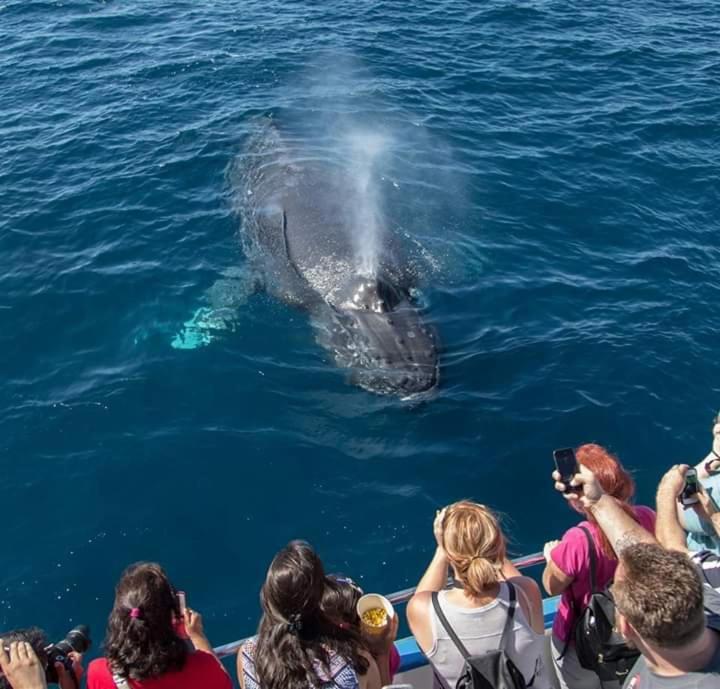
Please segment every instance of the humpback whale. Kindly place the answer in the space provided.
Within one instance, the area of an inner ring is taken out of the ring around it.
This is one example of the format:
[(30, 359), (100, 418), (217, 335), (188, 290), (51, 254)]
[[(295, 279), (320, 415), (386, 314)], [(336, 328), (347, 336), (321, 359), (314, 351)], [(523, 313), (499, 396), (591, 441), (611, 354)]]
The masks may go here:
[[(266, 290), (278, 299), (307, 310), (319, 344), (329, 352), (336, 365), (349, 371), (351, 382), (371, 392), (411, 398), (432, 390), (438, 383), (438, 347), (436, 331), (425, 321), (412, 295), (413, 273), (403, 262), (398, 239), (384, 227), (382, 216), (371, 207), (366, 188), (359, 184), (348, 164), (332, 163), (284, 141), (274, 125), (266, 124), (261, 134), (252, 139), (241, 161), (238, 209), (242, 220), (241, 234), (246, 253), (258, 261)], [(367, 232), (367, 224), (373, 224), (373, 232)]]

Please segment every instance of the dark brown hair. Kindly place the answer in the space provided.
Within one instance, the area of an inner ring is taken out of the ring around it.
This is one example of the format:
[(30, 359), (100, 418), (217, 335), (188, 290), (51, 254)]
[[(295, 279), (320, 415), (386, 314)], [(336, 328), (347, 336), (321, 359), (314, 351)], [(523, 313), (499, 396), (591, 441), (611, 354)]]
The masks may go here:
[(651, 644), (668, 648), (679, 648), (699, 638), (705, 626), (702, 582), (695, 567), (686, 555), (679, 552), (666, 550), (657, 544), (635, 544), (624, 549), (619, 557), (624, 574), (611, 586), (617, 608), (643, 639)]
[(302, 541), (293, 541), (277, 554), (270, 565), (260, 596), (263, 614), (259, 627), (255, 658), (258, 682), (263, 689), (306, 689), (310, 686), (319, 686), (323, 683), (317, 672), (317, 664), (329, 671), (330, 653), (335, 653), (350, 663), (359, 674), (366, 674), (369, 662), (359, 653), (363, 645), (354, 629), (340, 629), (322, 611), (321, 602), (326, 583), (322, 562), (309, 544)]
[[(45, 649), (48, 645), (48, 641), (43, 631), (36, 627), (11, 631), (0, 634), (4, 644), (7, 649), (12, 642), (20, 642), (24, 641), (30, 644), (33, 650), (38, 657), (41, 665), (45, 667), (49, 660)], [(13, 689), (8, 680), (4, 675), (0, 674), (0, 689)]]
[(174, 625), (174, 619), (180, 619), (180, 612), (174, 589), (161, 566), (155, 563), (136, 563), (126, 569), (117, 585), (114, 606), (109, 618), (105, 643), (105, 654), (111, 671), (119, 673), (122, 677), (137, 680), (156, 678), (166, 673), (182, 670), (188, 655), (188, 650), (184, 641), (177, 635)]
[(356, 606), (363, 593), (362, 589), (350, 579), (333, 575), (327, 575), (325, 581), (325, 587), (321, 601), (321, 607), (324, 614), (333, 622), (346, 628), (360, 629), (360, 622)]

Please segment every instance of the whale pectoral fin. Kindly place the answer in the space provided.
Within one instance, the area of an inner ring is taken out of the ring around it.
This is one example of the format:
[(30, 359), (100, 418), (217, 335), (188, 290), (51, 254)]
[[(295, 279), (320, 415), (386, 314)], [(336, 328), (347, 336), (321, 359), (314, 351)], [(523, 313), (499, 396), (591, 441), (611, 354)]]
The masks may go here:
[(226, 322), (221, 313), (206, 307), (198, 308), (191, 318), (184, 323), (182, 329), (171, 339), (171, 346), (175, 349), (194, 349), (206, 346), (216, 339), (219, 332), (227, 329)]
[(224, 332), (232, 332), (236, 330), (238, 322), (238, 310), (247, 303), (250, 297), (262, 288), (260, 279), (254, 271), (244, 268), (230, 269), (224, 272), (224, 277), (218, 280), (209, 288), (204, 297), (208, 305), (198, 308), (171, 340), (171, 346), (176, 349), (195, 349), (209, 345)]
[(214, 282), (212, 286), (206, 292), (205, 297), (210, 307), (215, 310), (237, 309), (245, 305), (251, 296), (262, 290), (262, 283), (259, 272), (251, 265), (244, 265), (223, 271), (223, 277)]

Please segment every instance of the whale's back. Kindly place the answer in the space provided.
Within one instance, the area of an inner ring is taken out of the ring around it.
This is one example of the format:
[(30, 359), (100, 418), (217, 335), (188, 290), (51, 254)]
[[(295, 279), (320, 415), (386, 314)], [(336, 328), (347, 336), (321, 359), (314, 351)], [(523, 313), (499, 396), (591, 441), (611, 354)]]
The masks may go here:
[[(316, 292), (323, 300), (334, 303), (342, 286), (363, 270), (364, 232), (362, 213), (357, 212), (364, 202), (350, 171), (337, 164), (295, 156), (277, 135), (271, 137), (274, 146), (265, 145), (251, 156), (243, 181), (243, 237), (247, 252), (265, 259), (279, 284), (288, 292), (287, 286), (299, 281), (296, 289), (309, 289)], [(382, 243), (372, 249), (378, 254), (378, 265), (388, 263), (389, 254)]]

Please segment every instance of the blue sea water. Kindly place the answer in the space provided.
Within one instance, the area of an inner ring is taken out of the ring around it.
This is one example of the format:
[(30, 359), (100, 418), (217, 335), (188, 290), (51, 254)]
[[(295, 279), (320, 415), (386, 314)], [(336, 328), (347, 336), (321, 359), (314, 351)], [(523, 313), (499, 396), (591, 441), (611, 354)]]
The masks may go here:
[[(311, 540), (331, 570), (347, 572), (372, 590), (388, 591), (416, 583), (432, 548), (431, 521), (436, 507), (467, 496), (503, 511), (516, 554), (538, 550), (572, 523), (572, 515), (548, 483), (552, 448), (594, 440), (611, 447), (636, 474), (641, 500), (648, 503), (667, 464), (700, 459), (709, 446), (710, 419), (720, 405), (718, 232), (720, 148), (720, 5), (705, 0), (573, 3), (550, 0), (412, 3), (329, 0), (312, 4), (288, 0), (115, 2), (0, 0), (0, 452), (4, 566), (0, 575), (0, 627), (39, 624), (58, 636), (76, 622), (89, 621), (99, 642), (121, 568), (138, 559), (158, 559), (205, 617), (210, 638), (217, 644), (252, 632), (258, 615), (257, 592), (271, 555), (293, 536)], [(305, 314), (262, 295), (233, 294), (233, 326), (204, 348), (177, 350), (170, 343), (216, 281), (245, 267), (228, 173), (260, 118), (267, 116), (322, 143), (337, 126), (382, 135), (383, 149), (374, 169), (390, 227), (427, 256), (419, 297), (442, 339), (441, 384), (433, 400), (414, 407), (352, 387), (315, 342)]]

